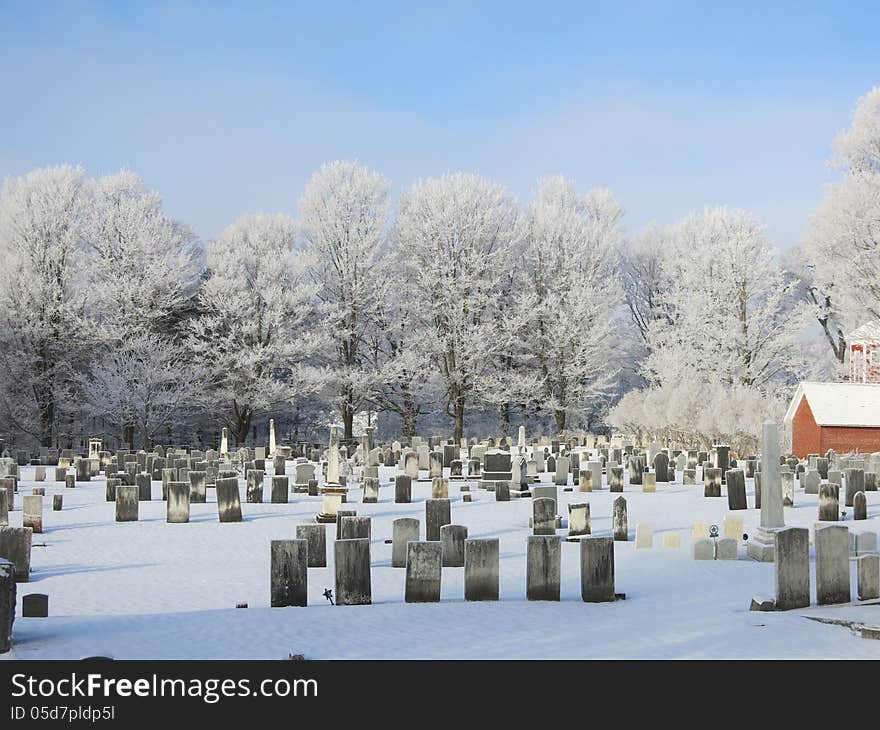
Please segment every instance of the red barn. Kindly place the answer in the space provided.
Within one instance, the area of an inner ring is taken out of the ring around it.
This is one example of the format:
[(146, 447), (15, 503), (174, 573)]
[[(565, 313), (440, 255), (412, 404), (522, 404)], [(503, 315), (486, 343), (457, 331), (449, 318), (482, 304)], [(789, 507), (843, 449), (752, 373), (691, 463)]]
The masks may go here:
[(791, 445), (791, 453), (802, 459), (811, 453), (823, 455), (831, 448), (840, 453), (851, 452), (867, 453), (880, 451), (880, 384), (866, 383), (830, 383), (804, 382), (799, 385), (786, 414), (784, 422)]

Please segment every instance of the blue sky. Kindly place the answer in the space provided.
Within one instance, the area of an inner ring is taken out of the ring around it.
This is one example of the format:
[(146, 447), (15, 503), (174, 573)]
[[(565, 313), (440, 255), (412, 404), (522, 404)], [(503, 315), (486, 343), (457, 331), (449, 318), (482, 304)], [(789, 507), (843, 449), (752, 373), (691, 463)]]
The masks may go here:
[(540, 176), (561, 173), (576, 179), (579, 188), (609, 187), (624, 207), (629, 232), (653, 220), (664, 223), (714, 203), (752, 209), (767, 225), (771, 240), (783, 247), (799, 241), (833, 171), (826, 164), (834, 134), (847, 125), (856, 99), (880, 81), (880, 3), (468, 2), (422, 3), (0, 2), (0, 178), (21, 174), (34, 167), (63, 162), (80, 163), (94, 176), (130, 166), (162, 193), (169, 211), (208, 238), (246, 211), (292, 212), (309, 176), (324, 161), (349, 157), (382, 171), (398, 190), (417, 178), (460, 169), (493, 177), (526, 202)]

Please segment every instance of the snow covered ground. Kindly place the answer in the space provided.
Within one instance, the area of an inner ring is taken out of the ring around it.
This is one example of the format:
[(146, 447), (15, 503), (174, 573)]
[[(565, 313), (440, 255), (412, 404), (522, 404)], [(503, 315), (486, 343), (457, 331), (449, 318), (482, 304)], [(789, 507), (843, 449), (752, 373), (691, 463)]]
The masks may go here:
[[(631, 542), (615, 544), (616, 587), (627, 599), (610, 604), (587, 604), (580, 601), (579, 545), (562, 544), (562, 601), (550, 603), (525, 601), (526, 542), (531, 499), (495, 503), (493, 494), (474, 488), (472, 504), (462, 502), (457, 481), (450, 481), (453, 523), (467, 525), (470, 537), (500, 538), (501, 601), (470, 603), (463, 601), (463, 568), (443, 568), (440, 604), (404, 604), (404, 570), (390, 566), (392, 520), (404, 516), (421, 518), (423, 539), (425, 499), (430, 496), (430, 483), (413, 483), (413, 503), (394, 504), (390, 468), (381, 467), (380, 503), (363, 505), (354, 486), (347, 507), (372, 518), (372, 606), (331, 606), (321, 594), (334, 586), (332, 541), (336, 525), (327, 525), (328, 568), (309, 570), (309, 607), (269, 608), (269, 542), (295, 537), (295, 525), (313, 521), (322, 499), (295, 493), (287, 505), (247, 504), (242, 493), (243, 523), (219, 524), (213, 488), (208, 491), (208, 504), (192, 504), (190, 524), (166, 524), (160, 483), (153, 482), (153, 502), (141, 502), (139, 523), (115, 523), (113, 504), (104, 502), (104, 476), (66, 490), (61, 483), (45, 482), (44, 533), (33, 538), (31, 582), (19, 585), (19, 596), (36, 591), (50, 595), (50, 618), (23, 618), (16, 612), (14, 658), (77, 658), (100, 655), (122, 658), (286, 658), (291, 652), (310, 658), (619, 658), (880, 657), (880, 642), (860, 638), (846, 628), (807, 620), (812, 616), (880, 625), (880, 606), (816, 607), (783, 613), (748, 612), (752, 595), (773, 596), (773, 565), (752, 562), (741, 546), (739, 561), (691, 561), (690, 526), (696, 520), (721, 526), (728, 500), (703, 498), (703, 486), (659, 485), (655, 494), (642, 494), (640, 486), (625, 485)], [(559, 492), (559, 514), (566, 516), (568, 502), (590, 501), (593, 534), (610, 534), (612, 495), (606, 485), (601, 492)], [(795, 507), (785, 509), (786, 524), (812, 527), (817, 518), (817, 497), (796, 489)], [(856, 531), (880, 530), (880, 492), (867, 492), (869, 520), (844, 523)], [(10, 525), (21, 526), (21, 497), (33, 487), (34, 467), (24, 467)], [(636, 551), (632, 539), (639, 522), (655, 525), (655, 548)], [(681, 549), (663, 549), (662, 532), (681, 531)], [(741, 511), (747, 534), (759, 523), (758, 510)], [(64, 492), (64, 511), (52, 512), (52, 494)], [(856, 594), (855, 562), (851, 562), (853, 598)], [(753, 505), (752, 481), (748, 481), (749, 505)]]

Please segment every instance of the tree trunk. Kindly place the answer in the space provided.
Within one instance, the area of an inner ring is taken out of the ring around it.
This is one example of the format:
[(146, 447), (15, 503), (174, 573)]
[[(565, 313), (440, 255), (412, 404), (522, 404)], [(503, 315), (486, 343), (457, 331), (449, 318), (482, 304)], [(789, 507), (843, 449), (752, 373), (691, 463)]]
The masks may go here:
[(464, 396), (458, 396), (454, 402), (454, 440), (456, 444), (459, 444), (463, 436), (465, 401)]
[(404, 439), (410, 439), (416, 435), (416, 428), (418, 412), (415, 406), (414, 400), (408, 391), (404, 393), (403, 402), (403, 410), (401, 416), (401, 425), (402, 435)]
[(557, 429), (557, 435), (562, 433), (565, 429), (566, 425), (566, 412), (563, 410), (556, 410), (554, 413)]
[(508, 436), (510, 432), (510, 419), (511, 407), (510, 402), (504, 402), (500, 407), (500, 435), (504, 436)]
[(40, 431), (40, 445), (46, 447), (51, 447), (53, 437), (55, 414), (55, 407), (54, 400), (50, 394), (43, 393), (43, 399), (38, 399), (39, 409)]
[(236, 440), (236, 445), (241, 446), (245, 445), (248, 434), (250, 430), (253, 412), (250, 408), (245, 407), (240, 410), (236, 409), (236, 420), (234, 428), (234, 436)]
[(123, 444), (128, 444), (130, 449), (134, 449), (134, 436), (135, 428), (133, 424), (126, 424), (123, 428)]
[(352, 443), (353, 439), (353, 423), (354, 413), (352, 404), (347, 400), (343, 402), (342, 411), (342, 415), (344, 431), (343, 436), (343, 443), (348, 444)]

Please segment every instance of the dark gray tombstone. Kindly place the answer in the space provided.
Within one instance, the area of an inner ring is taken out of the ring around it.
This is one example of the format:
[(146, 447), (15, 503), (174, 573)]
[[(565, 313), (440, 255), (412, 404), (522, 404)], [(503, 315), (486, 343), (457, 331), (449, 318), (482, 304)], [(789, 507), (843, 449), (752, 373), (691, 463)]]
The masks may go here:
[(440, 541), (440, 528), (444, 525), (451, 524), (451, 505), (449, 499), (430, 499), (425, 502), (426, 508), (426, 539), (429, 541)]
[(468, 539), (465, 543), (465, 558), (464, 565), (465, 581), (464, 592), (466, 601), (497, 601), (499, 597), (499, 539)]
[(325, 524), (309, 524), (305, 525), (298, 525), (296, 529), (296, 536), (298, 540), (305, 540), (307, 543), (307, 549), (308, 567), (326, 567), (326, 528)]
[(12, 562), (0, 557), (0, 654), (9, 652), (12, 648), (13, 628), (16, 606), (16, 592), (15, 569)]
[(168, 496), (166, 508), (166, 521), (169, 523), (188, 523), (190, 516), (190, 486), (189, 481), (174, 481), (168, 483), (167, 488), (168, 492)]
[(271, 556), (270, 576), (270, 605), (274, 607), (307, 606), (308, 564), (308, 542), (302, 538), (294, 540), (271, 540), (270, 552)]
[(334, 544), (335, 566), (335, 589), (337, 605), (362, 605), (371, 603), (370, 546), (369, 539), (363, 539), (336, 540)]
[(207, 483), (207, 470), (190, 470), (188, 475), (190, 488), (190, 503), (197, 504), (201, 504), (206, 503)]
[(118, 485), (115, 489), (116, 502), (115, 503), (115, 518), (117, 522), (138, 521), (138, 501), (139, 491), (137, 486)]
[(337, 539), (359, 539), (364, 538), (369, 540), (371, 537), (371, 518), (362, 516), (345, 516), (340, 519)]
[(43, 618), (48, 617), (48, 609), (49, 599), (47, 594), (35, 593), (22, 596), (22, 617)]
[(135, 484), (138, 488), (138, 497), (139, 501), (150, 501), (152, 497), (151, 493), (152, 479), (151, 475), (146, 473), (140, 473), (135, 475)]
[(704, 496), (708, 498), (721, 497), (722, 472), (720, 468), (708, 467), (704, 469)]
[(849, 468), (844, 470), (845, 486), (845, 505), (849, 507), (853, 506), (853, 501), (856, 494), (860, 492), (864, 493), (865, 489), (865, 473), (863, 469)]
[(442, 560), (442, 545), (437, 542), (421, 542), (409, 541), (407, 545), (406, 576), (405, 583), (405, 602), (409, 603), (426, 602), (439, 602), (441, 590)]
[(809, 530), (805, 528), (788, 527), (775, 532), (775, 574), (776, 606), (777, 610), (788, 610), (810, 606), (810, 585)]
[(533, 535), (555, 535), (556, 531), (556, 501), (548, 497), (541, 497), (533, 499)]
[(53, 511), (62, 511), (63, 507), (63, 494), (54, 494), (53, 497)]
[(278, 476), (273, 476), (271, 484), (271, 503), (276, 504), (288, 504), (289, 486), (289, 478), (285, 475), (280, 475)]
[(541, 600), (560, 601), (561, 571), (561, 540), (555, 535), (541, 535), (528, 535), (527, 552), (527, 600)]
[(464, 560), (465, 542), (467, 538), (468, 530), (467, 526), (447, 524), (440, 527), (440, 540), (442, 548), (442, 567), (464, 567)]
[(412, 480), (410, 476), (405, 474), (398, 474), (395, 478), (395, 503), (407, 503), (411, 502), (411, 488)]
[(816, 598), (819, 605), (846, 603), (851, 602), (849, 557), (849, 530), (843, 525), (827, 525), (815, 528), (816, 576)]
[(628, 541), (628, 528), (627, 505), (625, 498), (622, 495), (614, 500), (612, 521), (613, 537), (614, 541)]
[(727, 473), (727, 485), (728, 509), (732, 511), (737, 510), (743, 510), (747, 509), (745, 475), (742, 469), (730, 469)]
[(107, 477), (105, 487), (105, 501), (110, 502), (115, 502), (116, 498), (115, 489), (122, 483), (120, 479), (112, 477)]
[(654, 455), (653, 464), (656, 476), (656, 482), (668, 482), (669, 463), (669, 459), (666, 453), (661, 451)]
[(855, 494), (853, 501), (853, 520), (867, 520), (867, 502), (865, 492), (860, 491)]
[(246, 501), (249, 503), (263, 503), (263, 497), (264, 471), (260, 469), (251, 469), (247, 471), (246, 486)]
[(615, 601), (614, 578), (614, 540), (610, 537), (590, 536), (580, 540), (581, 554), (581, 593), (583, 602), (611, 602)]
[(504, 480), (494, 481), (494, 487), (495, 501), (506, 502), (510, 501), (510, 482)]
[(227, 522), (242, 522), (242, 515), (238, 482), (237, 477), (228, 477), (226, 478), (218, 478), (216, 485), (216, 489), (219, 519), (220, 523)]
[(0, 557), (11, 562), (14, 569), (14, 581), (21, 583), (29, 581), (31, 555), (32, 529), (24, 527), (0, 527)]
[(615, 466), (610, 468), (608, 479), (609, 483), (610, 492), (623, 492), (624, 470), (622, 466)]
[(818, 514), (819, 521), (837, 521), (840, 515), (839, 506), (839, 488), (836, 484), (824, 483), (819, 485)]

